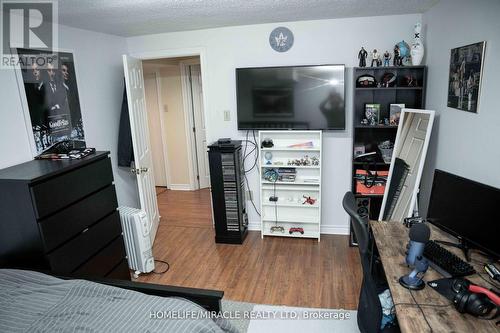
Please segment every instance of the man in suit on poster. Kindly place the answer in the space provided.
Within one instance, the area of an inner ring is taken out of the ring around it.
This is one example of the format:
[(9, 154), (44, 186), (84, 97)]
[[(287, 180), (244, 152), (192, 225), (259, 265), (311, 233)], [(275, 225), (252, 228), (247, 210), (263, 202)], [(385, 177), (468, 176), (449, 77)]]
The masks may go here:
[(56, 69), (52, 64), (47, 64), (45, 88), (45, 97), (48, 128), (53, 142), (58, 141), (63, 138), (68, 138), (71, 133), (71, 123), (70, 112), (65, 88), (61, 83), (61, 72)]
[(79, 128), (81, 120), (81, 114), (79, 101), (78, 94), (76, 86), (76, 81), (72, 74), (73, 73), (70, 69), (70, 63), (62, 63), (61, 66), (62, 80), (62, 84), (65, 90), (71, 118), (72, 126), (74, 128)]

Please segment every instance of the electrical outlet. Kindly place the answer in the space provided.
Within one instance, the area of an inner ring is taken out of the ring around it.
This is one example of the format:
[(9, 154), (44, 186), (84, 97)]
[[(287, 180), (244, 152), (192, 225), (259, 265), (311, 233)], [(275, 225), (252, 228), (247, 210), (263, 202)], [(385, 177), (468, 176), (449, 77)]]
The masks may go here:
[(224, 121), (230, 121), (231, 117), (230, 110), (225, 110), (223, 111), (224, 117)]
[(246, 191), (246, 195), (247, 201), (249, 201), (253, 200), (253, 191), (249, 190), (251, 191)]

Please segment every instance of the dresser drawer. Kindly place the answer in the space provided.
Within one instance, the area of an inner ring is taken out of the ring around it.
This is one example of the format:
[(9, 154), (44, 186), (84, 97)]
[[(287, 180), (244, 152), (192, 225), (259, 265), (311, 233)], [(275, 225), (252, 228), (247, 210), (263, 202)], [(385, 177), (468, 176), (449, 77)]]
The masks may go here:
[(61, 211), (45, 219), (39, 221), (39, 226), (46, 252), (48, 252), (66, 241), (70, 238), (78, 234), (83, 230), (96, 222), (105, 216), (113, 212), (117, 207), (117, 200), (114, 186), (112, 185), (84, 199), (73, 204)]
[(35, 185), (31, 189), (35, 211), (38, 218), (42, 218), (63, 208), (96, 191), (112, 183), (113, 179), (111, 164), (109, 158), (104, 158), (93, 163)]
[(104, 277), (114, 269), (116, 265), (122, 261), (126, 256), (123, 237), (121, 235), (101, 251), (91, 258), (71, 274), (72, 276), (81, 277)]
[(95, 225), (84, 231), (75, 238), (47, 255), (50, 267), (55, 273), (70, 273), (99, 251), (114, 239), (121, 235), (122, 231), (119, 218), (119, 213), (116, 211), (105, 218)]
[(130, 281), (130, 271), (128, 265), (127, 260), (124, 260), (116, 267), (107, 275), (106, 274), (106, 278), (111, 279), (115, 279), (126, 280)]

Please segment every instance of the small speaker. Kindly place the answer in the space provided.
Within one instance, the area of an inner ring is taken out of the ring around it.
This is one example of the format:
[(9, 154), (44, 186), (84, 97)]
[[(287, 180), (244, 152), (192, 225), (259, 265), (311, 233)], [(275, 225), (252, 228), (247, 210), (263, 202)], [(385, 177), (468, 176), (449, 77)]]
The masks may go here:
[(356, 198), (357, 212), (361, 217), (365, 218), (369, 218), (370, 208), (370, 198)]

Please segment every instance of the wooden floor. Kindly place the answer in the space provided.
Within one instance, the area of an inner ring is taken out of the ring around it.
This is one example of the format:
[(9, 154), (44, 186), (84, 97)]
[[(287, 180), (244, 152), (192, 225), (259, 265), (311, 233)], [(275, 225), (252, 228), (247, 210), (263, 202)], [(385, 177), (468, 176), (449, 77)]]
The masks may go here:
[[(170, 270), (162, 275), (152, 274), (140, 277), (139, 281), (190, 287), (224, 290), (226, 299), (256, 303), (308, 307), (356, 309), (362, 275), (357, 248), (349, 248), (347, 236), (322, 235), (320, 244), (316, 240), (269, 237), (261, 239), (260, 232), (250, 231), (243, 245), (215, 244), (212, 226), (209, 191), (205, 190), (189, 192), (166, 190), (158, 195), (161, 219), (153, 250), (155, 258), (167, 260), (170, 264)], [(157, 264), (157, 269), (162, 270), (161, 264)]]

